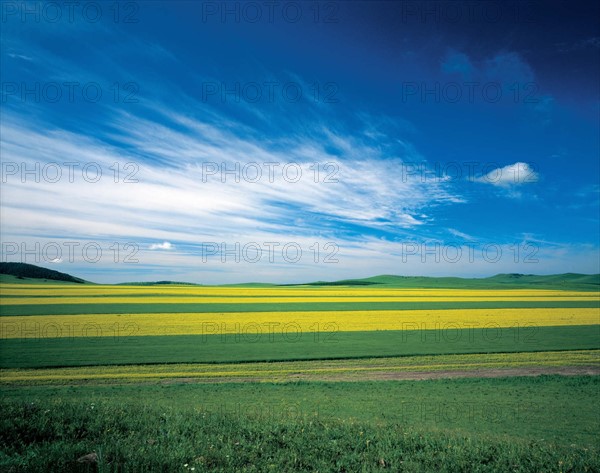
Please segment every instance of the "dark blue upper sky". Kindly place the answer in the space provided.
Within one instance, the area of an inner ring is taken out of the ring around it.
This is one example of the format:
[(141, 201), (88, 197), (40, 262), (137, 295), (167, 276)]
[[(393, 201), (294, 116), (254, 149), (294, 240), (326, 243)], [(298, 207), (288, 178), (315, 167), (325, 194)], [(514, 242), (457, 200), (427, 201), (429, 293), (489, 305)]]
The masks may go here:
[[(93, 264), (77, 252), (72, 262), (65, 254), (38, 259), (97, 281), (183, 278), (199, 282), (232, 282), (255, 279), (283, 282), (365, 276), (379, 273), (482, 276), (503, 272), (598, 272), (600, 164), (599, 112), (600, 56), (599, 6), (592, 2), (181, 2), (139, 1), (71, 6), (67, 3), (7, 2), (2, 3), (2, 236), (4, 260), (25, 260), (14, 245), (57, 242), (64, 251), (64, 241), (97, 242), (101, 246), (135, 244), (138, 263), (128, 265), (111, 255)], [(293, 243), (304, 255), (293, 263), (278, 250), (270, 261), (268, 242)], [(25, 167), (33, 168), (57, 162), (64, 175), (54, 182), (46, 175), (21, 175)], [(103, 178), (91, 183), (78, 169), (94, 162), (103, 170)], [(263, 255), (256, 262), (234, 246), (255, 243)], [(323, 262), (327, 241), (335, 244), (336, 262)], [(68, 163), (80, 163), (72, 183), (67, 176)], [(281, 171), (286, 167), (304, 172), (297, 181)], [(454, 261), (446, 250), (460, 247), (464, 256)], [(488, 255), (489, 248), (503, 252), (497, 261)], [(122, 182), (130, 169), (138, 182)], [(270, 180), (268, 163), (278, 163)], [(260, 178), (252, 178), (256, 165), (262, 170)]]

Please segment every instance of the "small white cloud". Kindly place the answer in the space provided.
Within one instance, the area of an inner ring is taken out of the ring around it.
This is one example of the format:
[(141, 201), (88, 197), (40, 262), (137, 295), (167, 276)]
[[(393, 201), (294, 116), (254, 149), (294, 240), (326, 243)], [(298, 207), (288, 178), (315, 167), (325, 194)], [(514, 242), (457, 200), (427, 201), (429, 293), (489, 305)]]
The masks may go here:
[(62, 258), (56, 258), (49, 261), (51, 263), (59, 264), (57, 263), (62, 263)]
[(522, 162), (518, 162), (513, 164), (505, 166), (501, 168), (496, 168), (476, 180), (479, 182), (490, 184), (500, 187), (508, 188), (515, 186), (536, 182), (539, 180), (539, 176), (529, 164)]
[(151, 244), (149, 247), (150, 250), (170, 250), (174, 248), (172, 244), (169, 242), (164, 241), (166, 242)]
[(476, 239), (472, 236), (452, 228), (448, 228), (448, 232), (456, 237), (466, 240), (470, 241), (474, 241)]
[(34, 60), (30, 57), (25, 55), (12, 53), (8, 53), (8, 56), (14, 59), (22, 59), (27, 61), (31, 61)]

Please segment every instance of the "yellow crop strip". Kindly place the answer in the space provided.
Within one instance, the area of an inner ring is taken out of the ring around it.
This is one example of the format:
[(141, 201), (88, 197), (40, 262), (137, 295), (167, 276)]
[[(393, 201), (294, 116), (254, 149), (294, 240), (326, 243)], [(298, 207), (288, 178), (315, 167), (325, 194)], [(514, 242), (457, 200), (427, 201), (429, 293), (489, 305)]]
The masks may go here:
[(0, 288), (0, 294), (2, 298), (13, 296), (67, 296), (74, 297), (97, 296), (141, 296), (146, 295), (155, 296), (242, 297), (399, 297), (426, 297), (436, 299), (440, 297), (476, 297), (487, 298), (491, 297), (508, 298), (537, 297), (576, 297), (596, 299), (600, 296), (598, 292), (521, 289), (510, 290), (446, 289), (393, 289), (363, 288), (346, 287), (342, 288), (308, 288), (304, 287), (282, 288), (211, 287), (205, 286), (109, 286), (21, 285), (2, 284)]
[(600, 324), (600, 308), (512, 308), (506, 309), (392, 310), (388, 311), (318, 311), (262, 312), (197, 313), (115, 314), (51, 315), (47, 316), (12, 316), (0, 318), (0, 338), (111, 337), (162, 335), (182, 335), (257, 334), (261, 333), (280, 334), (292, 337), (302, 333), (352, 331), (401, 330), (446, 330), (486, 328), (559, 326)]
[(195, 296), (158, 296), (152, 295), (135, 297), (127, 296), (65, 297), (0, 297), (0, 305), (34, 305), (57, 304), (178, 304), (186, 303), (195, 304), (205, 303), (210, 304), (247, 304), (270, 303), (324, 303), (345, 302), (349, 303), (356, 302), (443, 302), (512, 301), (516, 300), (521, 301), (543, 302), (550, 301), (586, 301), (593, 300), (600, 301), (600, 296), (591, 297), (587, 296), (525, 296), (517, 298), (502, 296), (458, 296), (454, 297), (446, 296), (433, 297), (415, 296), (398, 296), (386, 297), (378, 296), (366, 297), (362, 296), (346, 297), (331, 296), (325, 297), (266, 297), (262, 296), (252, 297), (245, 296), (231, 297), (222, 296), (218, 297), (210, 296), (201, 297)]

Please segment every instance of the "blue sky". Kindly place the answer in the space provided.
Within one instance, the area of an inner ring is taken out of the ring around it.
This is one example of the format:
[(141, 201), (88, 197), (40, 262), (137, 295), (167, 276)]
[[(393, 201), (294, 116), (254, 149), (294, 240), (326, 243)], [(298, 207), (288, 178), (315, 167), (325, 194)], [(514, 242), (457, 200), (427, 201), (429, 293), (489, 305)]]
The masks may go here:
[(283, 283), (363, 277), (381, 274), (482, 277), (503, 272), (538, 273), (599, 272), (600, 139), (599, 134), (600, 34), (597, 27), (598, 5), (545, 2), (295, 2), (140, 2), (64, 4), (8, 1), (2, 3), (1, 229), (2, 261), (27, 261), (99, 282), (169, 279), (210, 284), (258, 281)]

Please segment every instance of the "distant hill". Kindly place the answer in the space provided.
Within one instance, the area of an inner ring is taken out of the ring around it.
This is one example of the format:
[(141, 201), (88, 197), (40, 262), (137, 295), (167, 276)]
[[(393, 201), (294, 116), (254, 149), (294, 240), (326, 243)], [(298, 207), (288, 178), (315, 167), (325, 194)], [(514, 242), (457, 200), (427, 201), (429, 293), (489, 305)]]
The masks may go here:
[[(5, 275), (12, 276), (17, 282), (30, 279), (35, 280), (57, 281), (82, 284), (89, 283), (82, 279), (72, 276), (68, 274), (34, 265), (25, 263), (20, 263), (0, 262), (0, 274)], [(3, 278), (3, 282), (9, 282), (7, 278)]]
[(553, 275), (537, 275), (513, 273), (509, 274), (498, 274), (494, 276), (483, 278), (435, 277), (407, 276), (383, 275), (360, 279), (352, 279), (328, 282), (320, 281), (304, 284), (310, 286), (365, 286), (387, 288), (434, 288), (465, 289), (469, 288), (478, 289), (515, 289), (524, 288), (577, 290), (596, 291), (600, 290), (600, 274), (590, 275), (574, 273), (568, 273)]
[[(251, 283), (232, 284), (220, 285), (230, 287), (336, 287), (422, 288), (459, 289), (547, 289), (585, 291), (600, 291), (600, 274), (589, 275), (574, 273), (568, 273), (553, 275), (539, 275), (511, 273), (482, 278), (439, 277), (382, 275), (359, 279), (350, 279), (335, 281), (321, 281), (293, 284)], [(85, 284), (90, 282), (61, 272), (25, 263), (0, 263), (0, 282), (7, 283), (42, 283), (46, 281)], [(202, 286), (210, 287), (210, 285), (162, 280), (151, 282), (131, 282), (117, 284), (122, 285), (147, 286), (176, 285)]]
[(140, 282), (131, 282), (119, 283), (115, 285), (141, 286), (146, 286), (167, 285), (183, 285), (198, 286), (202, 286), (202, 284), (191, 283), (187, 282), (179, 282), (166, 280), (164, 281)]
[[(170, 285), (202, 286), (207, 287), (215, 286), (214, 285), (210, 285), (195, 283), (183, 282), (179, 282), (166, 280), (166, 281), (138, 282), (131, 282), (119, 283), (116, 285), (139, 286), (147, 286)], [(218, 286), (227, 287), (277, 287), (277, 284), (267, 283), (252, 283), (246, 283), (224, 284)]]

